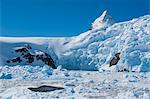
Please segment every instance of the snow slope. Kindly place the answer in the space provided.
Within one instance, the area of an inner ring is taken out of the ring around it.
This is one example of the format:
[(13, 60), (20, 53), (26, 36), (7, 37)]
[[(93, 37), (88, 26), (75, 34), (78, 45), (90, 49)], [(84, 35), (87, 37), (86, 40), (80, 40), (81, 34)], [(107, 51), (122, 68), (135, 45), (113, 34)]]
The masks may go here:
[[(113, 25), (106, 28), (101, 28), (98, 30), (93, 31), (89, 31), (78, 36), (73, 38), (69, 43), (65, 45), (68, 50), (63, 54), (62, 55), (62, 60), (60, 57), (60, 62), (65, 66), (72, 68), (74, 67), (84, 69), (88, 68), (94, 70), (98, 67), (100, 71), (101, 70), (116, 70), (121, 69), (119, 70), (126, 69), (131, 69), (134, 71), (150, 71), (150, 16), (148, 15), (147, 15), (130, 21), (118, 23), (116, 23)], [(115, 66), (109, 67), (108, 65), (109, 63), (116, 53), (121, 53), (119, 63)]]
[[(106, 70), (115, 71), (121, 71), (125, 69), (127, 70), (136, 71), (143, 71), (145, 72), (150, 71), (150, 15), (146, 15), (126, 22), (117, 23), (113, 24), (110, 17), (107, 13), (107, 11), (103, 11), (105, 12), (99, 18), (94, 21), (92, 25), (93, 29), (79, 35), (79, 36), (59, 38), (43, 38), (25, 37), (21, 38), (9, 37), (0, 37), (0, 45), (1, 49), (0, 54), (1, 59), (0, 60), (0, 64), (1, 66), (8, 65), (28, 65), (30, 64), (24, 63), (20, 63), (12, 64), (6, 63), (7, 60), (11, 58), (16, 57), (19, 55), (13, 52), (14, 48), (25, 46), (23, 45), (28, 44), (33, 48), (32, 52), (40, 51), (48, 53), (53, 59), (56, 65), (59, 66), (61, 65), (64, 68), (69, 69), (92, 70), (98, 70), (102, 71)], [(116, 65), (109, 67), (110, 62), (117, 53), (120, 53), (120, 59)], [(42, 66), (45, 65), (40, 63), (36, 61), (34, 63), (30, 65), (34, 65)], [(101, 22), (105, 22), (102, 26)]]

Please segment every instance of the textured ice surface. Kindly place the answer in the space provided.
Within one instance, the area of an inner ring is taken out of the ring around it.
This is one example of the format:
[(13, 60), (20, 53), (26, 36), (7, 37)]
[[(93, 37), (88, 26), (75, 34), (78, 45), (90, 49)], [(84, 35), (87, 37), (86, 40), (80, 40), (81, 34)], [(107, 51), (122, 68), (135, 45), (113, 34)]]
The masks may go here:
[[(98, 30), (90, 32), (91, 31), (89, 31), (78, 36), (73, 38), (72, 42), (71, 40), (67, 45), (64, 45), (70, 49), (64, 53), (66, 54), (62, 54), (62, 57), (60, 57), (60, 63), (64, 66), (68, 66), (65, 68), (73, 68), (84, 69), (95, 70), (97, 66), (98, 67), (100, 71), (101, 69), (108, 70), (118, 70), (127, 69), (135, 71), (150, 71), (150, 16), (148, 15), (147, 15), (127, 22), (117, 23), (105, 29), (101, 28)], [(111, 68), (107, 66), (116, 53), (121, 53), (120, 58), (120, 60), (116, 66)]]
[[(125, 73), (112, 72), (114, 73), (106, 72), (100, 73), (96, 71), (67, 71), (68, 75), (66, 77), (66, 71), (62, 70), (56, 70), (53, 75), (48, 78), (44, 75), (45, 80), (39, 79), (34, 80), (28, 79), (29, 80), (18, 79), (4, 80), (0, 80), (0, 98), (3, 99), (54, 99), (102, 99), (149, 99), (150, 97), (150, 73)], [(34, 92), (27, 89), (30, 87), (35, 87), (44, 86), (42, 85), (61, 87), (65, 88), (66, 89), (48, 92), (44, 92), (40, 93), (41, 92)]]
[(53, 71), (50, 67), (50, 66), (45, 65), (43, 66), (34, 66), (28, 65), (22, 66), (19, 65), (15, 66), (0, 66), (0, 79), (10, 79), (14, 78), (27, 79), (45, 79), (52, 75)]
[(108, 14), (107, 10), (105, 10), (100, 17), (99, 17), (92, 23), (91, 30), (95, 30), (109, 26), (113, 24), (114, 22), (114, 21), (110, 15)]
[[(1, 37), (0, 40), (0, 45), (1, 49), (0, 54), (1, 59), (0, 60), (1, 65), (11, 65), (6, 63), (6, 60), (10, 58), (11, 57), (17, 56), (17, 54), (12, 53), (12, 49), (13, 49), (19, 45), (20, 46), (27, 44), (31, 45), (33, 49), (32, 48), (33, 52), (40, 53), (36, 51), (38, 49), (39, 51), (46, 52), (50, 54), (54, 60), (56, 65), (58, 66), (60, 65), (64, 68), (69, 69), (90, 70), (98, 70), (102, 71), (105, 70), (116, 71), (125, 69), (135, 71), (141, 71), (145, 72), (150, 71), (150, 15), (146, 15), (126, 22), (116, 23), (110, 26), (106, 27), (102, 27), (98, 29), (94, 30), (90, 30), (77, 36), (72, 37), (68, 38), (29, 38), (17, 38)], [(112, 59), (115, 55), (117, 53), (121, 53), (120, 55), (120, 59), (119, 61), (115, 66), (109, 67), (109, 64)], [(44, 65), (39, 62), (34, 62), (34, 65), (42, 66)], [(21, 63), (17, 65), (26, 65), (23, 63)]]

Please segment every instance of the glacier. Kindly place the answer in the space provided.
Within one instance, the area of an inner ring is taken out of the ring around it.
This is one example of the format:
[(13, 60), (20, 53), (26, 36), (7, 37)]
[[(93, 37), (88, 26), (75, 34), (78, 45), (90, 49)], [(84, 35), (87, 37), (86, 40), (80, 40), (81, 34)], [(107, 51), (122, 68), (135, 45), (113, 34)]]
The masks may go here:
[[(138, 18), (135, 18), (129, 21), (117, 23), (111, 22), (106, 12), (106, 11), (97, 19), (92, 24), (93, 28), (77, 36), (69, 37), (47, 38), (49, 37), (43, 38), (45, 37), (25, 37), (21, 38), (17, 37), (0, 37), (0, 48), (1, 46), (0, 57), (1, 55), (0, 64), (1, 66), (8, 65), (30, 65), (24, 62), (15, 64), (10, 64), (6, 63), (7, 60), (11, 58), (16, 57), (19, 55), (13, 52), (13, 50), (17, 47), (21, 47), (25, 45), (25, 44), (29, 44), (33, 48), (31, 52), (34, 53), (38, 53), (41, 51), (48, 53), (49, 53), (57, 66), (62, 66), (62, 68), (70, 69), (75, 70), (88, 70), (111, 71), (120, 71), (125, 69), (129, 71), (145, 72), (149, 72), (150, 70), (150, 15), (146, 15)], [(120, 59), (117, 64), (110, 67), (109, 68), (109, 64), (112, 59), (115, 55), (116, 53), (120, 53)], [(32, 65), (42, 66), (45, 65), (40, 62), (35, 61)], [(100, 23), (97, 22), (100, 20)]]
[[(76, 66), (74, 65), (80, 66), (77, 68), (87, 68), (83, 66), (87, 66), (88, 69), (89, 68), (98, 67), (99, 70), (103, 69), (106, 70), (127, 69), (135, 71), (150, 71), (150, 16), (148, 15), (126, 22), (116, 23), (113, 25), (106, 28), (105, 29), (101, 28), (98, 30), (90, 32), (86, 34), (84, 33), (76, 37), (70, 42), (66, 45), (70, 49), (66, 53), (68, 54), (63, 56), (63, 59), (69, 57), (66, 62), (71, 61), (71, 65)], [(115, 68), (107, 66), (112, 58), (116, 53), (121, 53), (120, 59), (118, 63)], [(71, 56), (71, 60), (69, 60), (70, 58)], [(85, 34), (85, 36), (82, 35)]]

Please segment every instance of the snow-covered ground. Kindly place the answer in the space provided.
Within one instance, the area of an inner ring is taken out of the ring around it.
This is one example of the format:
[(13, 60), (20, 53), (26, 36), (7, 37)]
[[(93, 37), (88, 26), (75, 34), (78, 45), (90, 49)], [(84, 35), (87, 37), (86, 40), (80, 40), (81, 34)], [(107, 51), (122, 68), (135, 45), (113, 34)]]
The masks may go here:
[[(150, 73), (143, 73), (115, 72), (105, 72), (101, 73), (97, 71), (74, 71), (60, 70), (56, 69), (58, 70), (53, 71), (53, 75), (48, 77), (46, 77), (46, 76), (41, 79), (36, 78), (31, 80), (31, 79), (26, 80), (21, 78), (17, 78), (6, 80), (0, 80), (0, 98), (3, 99), (150, 99)], [(42, 85), (44, 85), (57, 86), (65, 88), (65, 89), (48, 92), (34, 92), (28, 89), (30, 87), (37, 87)]]

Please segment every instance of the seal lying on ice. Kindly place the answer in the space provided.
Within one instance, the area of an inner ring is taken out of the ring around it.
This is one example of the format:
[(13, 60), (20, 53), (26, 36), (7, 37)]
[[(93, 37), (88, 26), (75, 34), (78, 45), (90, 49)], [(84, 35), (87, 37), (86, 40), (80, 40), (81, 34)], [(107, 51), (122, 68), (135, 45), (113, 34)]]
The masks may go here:
[(44, 85), (36, 88), (29, 87), (28, 89), (35, 92), (48, 92), (56, 90), (60, 90), (65, 89), (63, 87), (59, 87), (51, 86)]

